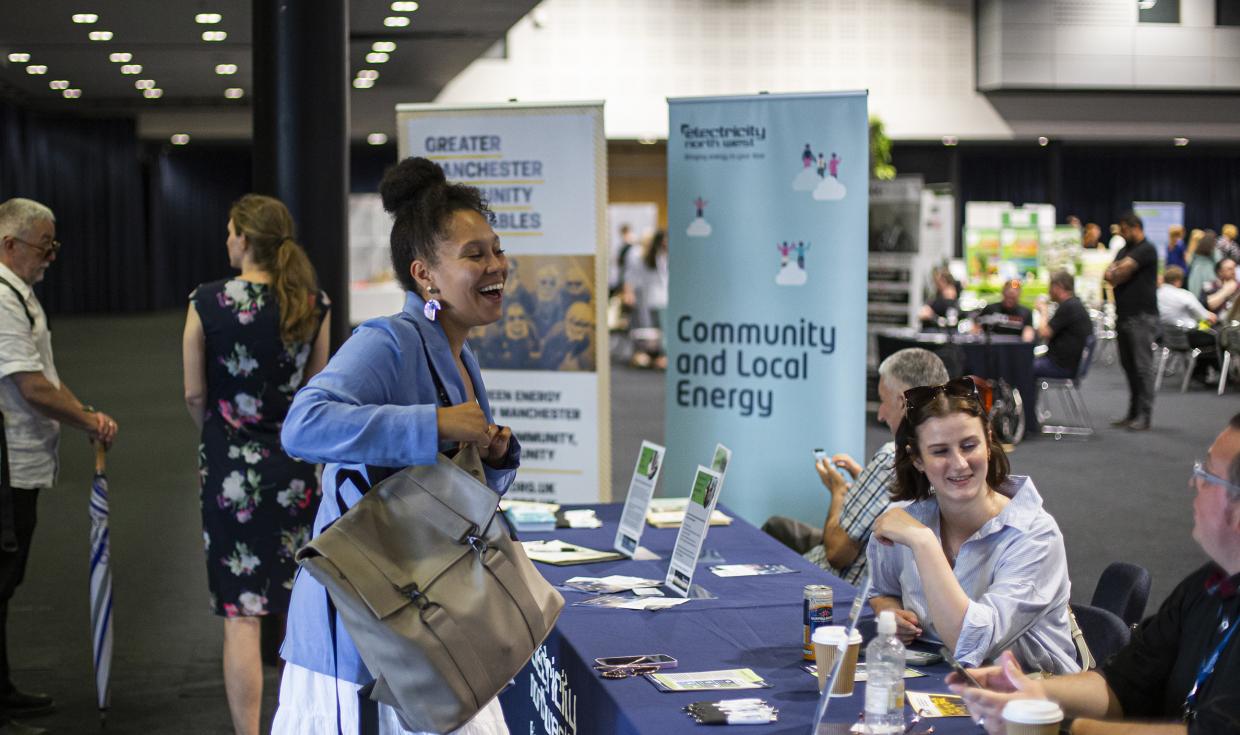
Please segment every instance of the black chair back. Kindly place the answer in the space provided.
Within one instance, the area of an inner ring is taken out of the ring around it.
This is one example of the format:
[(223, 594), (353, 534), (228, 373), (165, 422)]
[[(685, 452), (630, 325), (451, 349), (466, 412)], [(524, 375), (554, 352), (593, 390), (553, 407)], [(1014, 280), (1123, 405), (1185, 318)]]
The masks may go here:
[(1105, 569), (1099, 579), (1090, 604), (1109, 611), (1116, 615), (1128, 626), (1135, 626), (1142, 619), (1148, 600), (1151, 584), (1150, 574), (1141, 566), (1125, 562), (1114, 562)]
[(1089, 605), (1072, 604), (1071, 608), (1097, 666), (1101, 666), (1104, 662), (1127, 644), (1131, 635), (1131, 630), (1119, 617), (1107, 610)]

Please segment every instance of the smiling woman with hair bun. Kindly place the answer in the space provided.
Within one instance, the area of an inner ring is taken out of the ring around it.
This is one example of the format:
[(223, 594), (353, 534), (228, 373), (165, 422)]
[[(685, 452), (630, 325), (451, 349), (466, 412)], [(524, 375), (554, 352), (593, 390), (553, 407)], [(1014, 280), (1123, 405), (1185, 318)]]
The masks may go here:
[[(489, 487), (502, 494), (512, 485), (521, 451), (509, 428), (495, 425), (476, 359), (465, 342), (471, 329), (500, 320), (509, 263), (487, 218), (489, 212), (477, 188), (447, 182), (440, 166), (424, 158), (407, 158), (387, 172), (379, 188), (385, 209), (393, 215), (391, 255), (395, 273), (407, 292), (402, 312), (362, 323), (320, 374), (296, 396), (284, 426), (283, 441), (289, 453), (306, 461), (324, 464), (323, 496), (313, 528), (315, 536), (341, 515), (340, 505), (353, 506), (362, 494), (348, 479), (337, 485), (341, 471), (356, 470), (372, 485), (381, 479), (374, 470), (435, 463), (438, 452), (450, 452), (465, 443), (477, 445)], [(338, 721), (345, 735), (358, 732), (358, 700), (354, 692), (372, 679), (342, 623), (330, 630), (326, 590), (308, 574), (297, 576), (282, 655), (286, 662), (273, 734), (325, 735), (338, 733)], [(473, 735), (508, 733), (498, 701), (492, 701), (458, 732)], [(404, 733), (394, 709), (379, 704), (380, 733)], [(442, 382), (448, 401), (441, 402), (435, 379)]]

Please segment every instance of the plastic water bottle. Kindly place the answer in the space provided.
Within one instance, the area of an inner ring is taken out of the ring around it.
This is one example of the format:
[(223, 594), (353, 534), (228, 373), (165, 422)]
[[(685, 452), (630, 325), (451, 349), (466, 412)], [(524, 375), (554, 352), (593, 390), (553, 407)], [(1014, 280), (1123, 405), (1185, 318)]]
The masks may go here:
[(904, 705), (905, 695), (903, 677), (905, 666), (905, 647), (896, 636), (896, 624), (894, 612), (887, 610), (880, 613), (877, 625), (878, 635), (867, 645), (866, 654), (865, 724), (867, 733), (901, 733), (904, 729)]

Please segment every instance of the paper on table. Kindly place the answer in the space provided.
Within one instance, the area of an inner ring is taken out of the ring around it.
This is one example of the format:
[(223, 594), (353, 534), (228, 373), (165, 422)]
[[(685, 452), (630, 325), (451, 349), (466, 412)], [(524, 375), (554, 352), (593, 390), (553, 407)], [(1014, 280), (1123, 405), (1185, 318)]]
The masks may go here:
[[(866, 666), (864, 662), (859, 662), (856, 666), (854, 678), (855, 681), (867, 681)], [(920, 678), (928, 675), (910, 667), (906, 667), (903, 674), (903, 678)], [(817, 676), (817, 665), (811, 663), (802, 666), (803, 670), (813, 676)]]
[(948, 694), (909, 691), (906, 694), (908, 702), (913, 711), (924, 717), (968, 717), (969, 713), (960, 696)]
[(579, 576), (568, 579), (564, 584), (569, 587), (583, 591), (598, 593), (612, 593), (649, 587), (656, 587), (662, 583), (658, 580), (622, 575), (612, 575), (601, 578)]
[(660, 673), (648, 674), (647, 678), (659, 689), (666, 692), (768, 688), (769, 684), (750, 668), (719, 670), (699, 672)]
[(629, 597), (621, 595), (603, 595), (591, 598), (573, 603), (574, 606), (614, 608), (615, 609), (648, 610), (659, 610), (679, 605), (688, 602), (689, 598), (647, 597)]
[(738, 577), (793, 573), (797, 571), (782, 564), (725, 564), (710, 567), (712, 573), (721, 577)]
[(525, 541), (521, 542), (528, 557), (534, 561), (559, 565), (565, 565), (622, 558), (618, 553), (597, 550), (585, 547), (568, 544), (556, 539), (551, 540)]

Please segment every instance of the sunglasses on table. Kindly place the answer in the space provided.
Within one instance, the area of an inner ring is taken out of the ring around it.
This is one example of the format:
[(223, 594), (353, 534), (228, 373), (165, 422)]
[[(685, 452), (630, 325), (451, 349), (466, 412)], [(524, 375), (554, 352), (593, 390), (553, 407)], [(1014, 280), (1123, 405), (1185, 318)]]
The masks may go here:
[(597, 665), (593, 668), (599, 672), (602, 677), (609, 679), (620, 679), (656, 673), (660, 670), (660, 666), (653, 664), (629, 664), (631, 665), (613, 666), (601, 666)]

